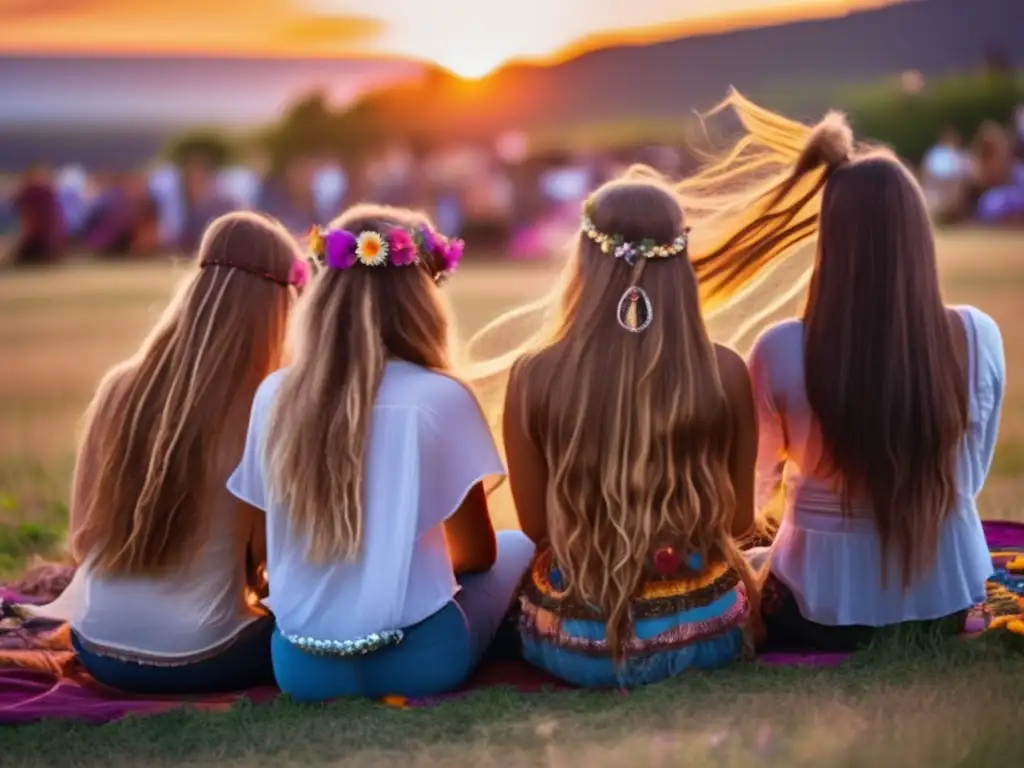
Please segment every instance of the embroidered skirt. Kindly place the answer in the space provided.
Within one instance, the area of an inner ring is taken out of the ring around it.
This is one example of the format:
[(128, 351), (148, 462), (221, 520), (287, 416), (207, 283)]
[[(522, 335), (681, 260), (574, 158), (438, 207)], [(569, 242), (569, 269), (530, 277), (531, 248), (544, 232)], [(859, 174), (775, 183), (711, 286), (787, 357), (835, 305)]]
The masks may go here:
[(607, 643), (605, 618), (595, 608), (570, 599), (561, 591), (560, 574), (552, 565), (552, 554), (549, 549), (536, 557), (521, 594), (520, 634), (527, 660), (568, 682), (587, 687), (631, 686), (658, 681), (689, 668), (714, 668), (737, 660), (748, 648), (745, 630), (750, 611), (745, 589), (736, 571), (723, 563), (711, 565), (696, 574), (648, 581), (633, 605), (633, 636), (629, 643), (625, 664), (615, 665)]

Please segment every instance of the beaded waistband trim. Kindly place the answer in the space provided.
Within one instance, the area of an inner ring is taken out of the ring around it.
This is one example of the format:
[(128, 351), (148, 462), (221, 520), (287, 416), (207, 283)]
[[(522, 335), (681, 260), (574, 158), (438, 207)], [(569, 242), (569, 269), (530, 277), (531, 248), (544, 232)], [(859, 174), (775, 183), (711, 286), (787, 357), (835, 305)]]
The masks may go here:
[(353, 640), (323, 640), (305, 636), (293, 635), (288, 635), (284, 638), (301, 650), (316, 655), (346, 657), (363, 656), (389, 646), (398, 644), (403, 640), (404, 634), (402, 630), (387, 630), (377, 633), (372, 633), (364, 637)]

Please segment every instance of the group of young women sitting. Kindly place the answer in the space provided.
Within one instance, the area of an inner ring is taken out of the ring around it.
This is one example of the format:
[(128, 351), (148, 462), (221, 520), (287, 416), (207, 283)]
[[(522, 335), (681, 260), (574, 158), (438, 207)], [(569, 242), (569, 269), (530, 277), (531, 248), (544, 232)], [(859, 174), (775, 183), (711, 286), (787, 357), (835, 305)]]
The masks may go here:
[[(463, 248), (412, 211), (360, 204), (312, 235), (310, 261), (281, 226), (255, 213), (229, 214), (208, 227), (194, 269), (138, 353), (106, 375), (89, 409), (75, 475), (70, 517), (78, 596), (70, 623), (81, 663), (99, 681), (127, 691), (168, 694), (237, 689), (273, 681), (296, 700), (438, 694), (461, 686), (495, 643), (570, 684), (595, 687), (639, 685), (736, 661), (760, 644), (852, 650), (891, 625), (926, 621), (956, 633), (968, 607), (983, 599), (991, 566), (975, 501), (992, 460), (1006, 371), (999, 329), (978, 309), (942, 305), (932, 230), (921, 191), (911, 174), (888, 151), (856, 145), (842, 117), (831, 114), (813, 130), (771, 114), (735, 95), (729, 100), (748, 131), (732, 154), (695, 177), (671, 184), (643, 167), (597, 189), (586, 201), (577, 244), (547, 305), (546, 324), (523, 347), (469, 368), (459, 367), (451, 312), (439, 286), (457, 267)], [(710, 339), (702, 315), (741, 293), (815, 236), (817, 251), (804, 312), (763, 332), (747, 359)], [(494, 532), (487, 493), (507, 473), (521, 530)], [(751, 535), (781, 498), (781, 524), (770, 547), (750, 547)], [(473, 392), (498, 391), (497, 413)]]

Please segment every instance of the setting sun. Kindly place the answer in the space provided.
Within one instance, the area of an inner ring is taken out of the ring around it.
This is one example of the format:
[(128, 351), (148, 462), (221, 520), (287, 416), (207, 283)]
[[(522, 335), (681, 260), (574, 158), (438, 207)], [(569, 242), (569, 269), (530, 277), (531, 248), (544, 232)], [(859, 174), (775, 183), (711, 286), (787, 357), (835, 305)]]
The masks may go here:
[(440, 56), (437, 60), (438, 64), (457, 76), (467, 80), (476, 80), (485, 77), (504, 63), (503, 57), (497, 56), (489, 56), (467, 53)]

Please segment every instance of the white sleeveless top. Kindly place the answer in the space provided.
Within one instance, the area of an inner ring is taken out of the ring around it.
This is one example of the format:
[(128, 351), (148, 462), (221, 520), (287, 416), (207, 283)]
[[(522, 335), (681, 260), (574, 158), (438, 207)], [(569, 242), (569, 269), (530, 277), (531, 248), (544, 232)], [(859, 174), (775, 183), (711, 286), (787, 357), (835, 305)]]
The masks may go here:
[[(360, 556), (354, 561), (316, 565), (306, 560), (310, 534), (292, 528), (286, 509), (271, 500), (264, 460), (268, 419), (286, 370), (271, 375), (259, 388), (254, 401), (243, 460), (227, 482), (230, 493), (266, 513), (269, 596), (265, 601), (282, 634), (342, 641), (359, 639), (373, 633), (406, 628), (431, 616), (450, 602), (457, 589), (442, 523), (458, 509), (471, 487), (491, 476), (504, 476), (504, 469), (481, 409), (464, 385), (443, 375), (406, 362), (390, 361), (374, 402), (364, 468), (363, 540)], [(339, 460), (341, 449), (323, 461)]]
[(759, 421), (760, 438), (757, 463), (757, 508), (762, 511), (781, 489), (784, 496), (784, 517), (772, 551), (771, 570), (792, 592), (804, 617), (817, 623), (834, 626), (862, 625), (878, 627), (909, 621), (937, 619), (966, 609), (985, 598), (985, 582), (993, 571), (975, 500), (983, 485), (994, 454), (1005, 379), (1005, 358), (999, 328), (989, 316), (972, 307), (957, 308), (965, 326), (969, 351), (969, 427), (956, 462), (958, 500), (941, 533), (936, 565), (904, 591), (898, 578), (890, 576), (885, 587), (881, 580), (881, 548), (869, 508), (855, 507), (847, 517), (842, 514), (841, 502), (827, 479), (814, 476), (820, 459), (818, 432), (806, 394), (804, 379), (804, 328), (801, 320), (785, 321), (765, 331), (755, 343), (749, 362)]

